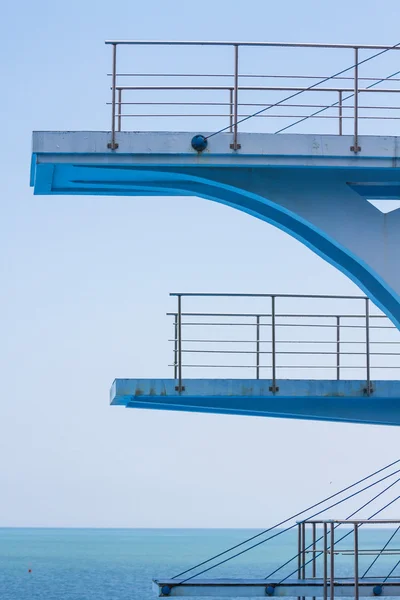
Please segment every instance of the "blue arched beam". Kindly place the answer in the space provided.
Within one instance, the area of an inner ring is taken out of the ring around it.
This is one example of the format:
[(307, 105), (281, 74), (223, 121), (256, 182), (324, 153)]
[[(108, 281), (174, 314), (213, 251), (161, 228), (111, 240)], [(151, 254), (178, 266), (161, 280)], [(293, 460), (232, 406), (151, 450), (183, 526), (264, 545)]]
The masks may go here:
[(365, 395), (365, 381), (341, 381), (279, 380), (279, 395), (274, 395), (269, 391), (270, 381), (265, 380), (185, 379), (185, 391), (180, 393), (175, 390), (176, 381), (157, 379), (116, 379), (113, 384), (110, 394), (111, 404), (134, 408), (255, 416), (387, 425), (400, 426), (400, 381), (374, 381), (374, 394), (369, 397)]
[(400, 297), (386, 281), (363, 260), (319, 228), (291, 210), (256, 193), (220, 181), (194, 176), (192, 167), (190, 173), (180, 172), (177, 167), (165, 168), (144, 168), (116, 165), (79, 165), (67, 164), (37, 164), (35, 172), (35, 189), (37, 193), (58, 194), (135, 195), (194, 195), (230, 206), (272, 224), (300, 241), (355, 282), (393, 322), (400, 329)]
[[(56, 171), (53, 175), (52, 193), (64, 193), (108, 195), (193, 195), (221, 203), (239, 210), (271, 224), (287, 233), (298, 240), (354, 281), (381, 310), (400, 328), (400, 297), (368, 264), (323, 231), (292, 211), (277, 203), (255, 193), (217, 181), (179, 172), (176, 168), (163, 170), (120, 167), (86, 167), (70, 165), (57, 165)], [(48, 165), (39, 165), (39, 169), (45, 167), (48, 179)]]

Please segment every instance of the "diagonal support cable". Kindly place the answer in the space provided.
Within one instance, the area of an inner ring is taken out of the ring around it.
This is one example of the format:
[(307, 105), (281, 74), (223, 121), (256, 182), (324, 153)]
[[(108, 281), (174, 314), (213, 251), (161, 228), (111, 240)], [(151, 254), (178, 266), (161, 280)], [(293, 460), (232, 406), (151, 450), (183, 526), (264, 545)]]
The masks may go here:
[[(232, 560), (256, 547), (260, 546), (268, 541), (277, 537), (297, 526), (297, 524), (295, 523), (284, 529), (279, 530), (278, 532), (265, 539), (260, 541), (241, 551), (191, 576), (182, 581), (180, 581), (178, 585), (182, 585), (188, 581), (213, 569)], [(313, 518), (342, 503), (370, 488), (400, 472), (400, 469), (399, 469), (359, 490), (323, 509), (315, 513), (307, 518)], [(198, 567), (194, 567), (185, 572), (188, 572)], [(179, 577), (179, 574), (172, 579)], [(209, 562), (214, 559), (209, 559)]]
[(205, 137), (206, 141), (207, 140), (236, 126), (271, 109), (272, 108), (280, 105), (298, 96), (303, 93), (311, 90), (322, 84), (335, 78), (361, 65), (366, 63), (375, 58), (384, 54), (389, 51), (398, 48), (400, 45), (400, 41), (398, 43), (354, 64), (353, 65), (338, 72), (315, 83), (304, 89), (296, 92), (287, 97), (256, 112), (232, 123), (229, 125)]
[[(333, 108), (339, 105), (339, 101), (336, 102), (321, 109), (296, 121), (291, 124), (284, 127), (276, 131), (275, 134), (281, 133), (303, 122), (308, 119), (313, 117), (331, 108)], [(390, 79), (394, 77), (400, 73), (400, 70), (367, 86), (365, 89), (370, 89), (381, 83)], [(354, 97), (354, 93), (349, 94), (349, 95), (342, 99), (342, 102)]]
[[(377, 494), (363, 505), (356, 510), (347, 517), (347, 519), (350, 519), (363, 509), (374, 501), (399, 482), (400, 478), (399, 478)], [(400, 495), (391, 502), (380, 509), (367, 519), (370, 520), (387, 508), (391, 504), (399, 499)], [(268, 579), (282, 568), (297, 558), (298, 558), (299, 554), (296, 554), (293, 558), (288, 561), (283, 565), (267, 576), (265, 579)], [(335, 541), (335, 545), (349, 536), (353, 532), (349, 531), (339, 539)], [(324, 553), (320, 552), (317, 556), (312, 558), (304, 564), (304, 567), (311, 563)], [(294, 575), (298, 571), (296, 569), (282, 580), (278, 583), (282, 583)], [(323, 540), (323, 535), (315, 541), (317, 542)], [(311, 543), (306, 549), (307, 550), (313, 546)], [(337, 524), (334, 528), (337, 529), (341, 524)]]
[(369, 566), (364, 573), (361, 578), (364, 578), (374, 565), (396, 535), (400, 529), (400, 525), (399, 525), (389, 539)]
[(283, 525), (307, 512), (344, 493), (388, 469), (393, 466), (399, 463), (400, 459), (398, 459), (367, 476), (333, 494), (330, 496), (303, 510), (280, 522), (271, 527), (266, 529), (255, 535), (221, 552), (206, 560), (201, 562), (190, 568), (174, 576), (173, 579), (180, 577), (217, 559), (258, 538)]

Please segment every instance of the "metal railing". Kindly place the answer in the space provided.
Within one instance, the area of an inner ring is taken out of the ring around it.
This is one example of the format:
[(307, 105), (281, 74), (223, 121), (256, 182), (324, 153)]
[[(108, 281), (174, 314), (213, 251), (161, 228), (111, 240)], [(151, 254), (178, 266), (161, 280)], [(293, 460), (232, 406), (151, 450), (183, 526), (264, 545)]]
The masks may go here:
[[(279, 379), (295, 379), (364, 380), (366, 396), (373, 391), (372, 380), (397, 378), (400, 367), (400, 331), (365, 296), (347, 296), (267, 294), (179, 294), (170, 294), (178, 300), (176, 310), (167, 314), (173, 318), (173, 335), (169, 340), (173, 345), (173, 360), (171, 364), (178, 389), (183, 390), (183, 378), (203, 375), (207, 371), (215, 376), (216, 372), (236, 377), (245, 375), (257, 379), (267, 379), (271, 381), (270, 391), (279, 392)], [(210, 302), (219, 309), (206, 310)]]
[[(116, 132), (122, 131), (127, 119), (135, 118), (135, 131), (142, 120), (167, 118), (169, 123), (173, 120), (184, 118), (192, 123), (195, 118), (197, 130), (202, 130), (205, 117), (208, 127), (225, 128), (232, 136), (231, 148), (237, 151), (240, 147), (238, 139), (240, 121), (263, 108), (268, 109), (256, 116), (268, 120), (286, 120), (279, 131), (286, 128), (294, 120), (337, 121), (337, 133), (342, 136), (346, 122), (351, 122), (353, 138), (352, 151), (359, 152), (359, 125), (361, 120), (394, 122), (400, 118), (396, 94), (400, 91), (398, 87), (388, 87), (389, 83), (399, 84), (399, 72), (391, 74), (394, 64), (389, 60), (379, 69), (388, 69), (378, 76), (360, 73), (372, 53), (391, 56), (400, 46), (378, 45), (254, 42), (154, 41), (114, 41), (105, 42), (112, 46), (111, 99), (111, 149), (117, 149)], [(197, 60), (190, 54), (191, 64), (199, 67), (187, 73), (188, 47), (211, 48), (216, 51)], [(326, 63), (321, 52), (336, 50), (338, 62), (332, 63), (332, 73), (320, 76), (320, 62)], [(231, 65), (227, 72), (214, 71), (218, 66), (225, 67), (225, 62), (217, 52), (227, 48), (231, 50)], [(137, 50), (128, 60), (121, 59), (122, 71), (117, 62), (117, 50), (128, 46)], [(367, 101), (371, 94), (390, 94), (393, 101), (388, 106), (378, 100)], [(282, 51), (296, 49), (289, 61), (275, 56), (275, 49)], [(156, 52), (156, 73), (145, 69), (154, 60), (155, 47), (164, 47), (163, 52)], [(167, 47), (177, 49), (172, 58), (164, 57)], [(145, 47), (154, 49), (150, 59), (146, 58)], [(255, 48), (262, 54), (248, 56), (248, 51)], [(318, 60), (313, 67), (309, 49)], [(319, 102), (314, 101), (314, 92), (318, 92)], [(291, 74), (283, 73), (289, 64)], [(241, 63), (248, 63), (247, 70), (241, 67)], [(261, 72), (253, 73), (260, 63)], [(306, 60), (307, 74), (302, 72)], [(130, 64), (135, 64), (135, 71), (130, 70)], [(294, 72), (296, 65), (301, 69), (298, 73)], [(141, 112), (139, 107), (146, 107), (146, 112)], [(307, 53), (301, 57), (300, 49)], [(361, 95), (365, 102), (359, 103)], [(171, 61), (175, 67), (171, 71)], [(330, 127), (328, 133), (334, 133)], [(332, 76), (335, 72), (341, 75)]]
[[(378, 549), (365, 546), (360, 542), (360, 527), (367, 525), (371, 533), (371, 526), (377, 526), (387, 540), (388, 532), (382, 529), (392, 526), (396, 530), (393, 536), (395, 535), (400, 524), (400, 519), (354, 519), (332, 520), (311, 520), (300, 521), (297, 526), (298, 550), (298, 559), (297, 574), (299, 580), (312, 579), (322, 579), (323, 591), (323, 598), (333, 600), (335, 596), (335, 589), (338, 584), (337, 579), (344, 580), (343, 573), (338, 573), (336, 564), (338, 555), (354, 556), (352, 576), (347, 575), (347, 579), (354, 584), (354, 596), (357, 600), (359, 593), (359, 584), (372, 579), (376, 583), (383, 585), (382, 581), (396, 579), (398, 585), (398, 575), (366, 576), (371, 566), (362, 575), (360, 560), (361, 556), (382, 557), (398, 556), (399, 548), (390, 548), (386, 545)], [(338, 536), (337, 528), (342, 526), (346, 527), (347, 531), (343, 536), (343, 531)], [(344, 548), (340, 546), (340, 542), (346, 539)], [(383, 589), (379, 589), (377, 594), (382, 593)]]

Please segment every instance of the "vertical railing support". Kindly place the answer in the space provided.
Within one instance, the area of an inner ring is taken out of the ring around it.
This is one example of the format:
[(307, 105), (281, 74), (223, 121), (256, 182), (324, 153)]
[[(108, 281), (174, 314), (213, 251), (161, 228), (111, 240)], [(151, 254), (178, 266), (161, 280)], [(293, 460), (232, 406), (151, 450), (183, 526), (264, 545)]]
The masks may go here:
[(258, 314), (256, 317), (256, 379), (260, 379), (260, 317)]
[(116, 143), (115, 132), (116, 101), (116, 94), (117, 60), (117, 44), (113, 42), (112, 47), (113, 51), (112, 66), (112, 103), (111, 101), (112, 109), (111, 132), (111, 142), (107, 144), (107, 147), (112, 150), (118, 149), (118, 144)]
[(365, 300), (365, 316), (366, 338), (366, 385), (365, 392), (368, 396), (372, 393), (371, 384), (371, 375), (370, 370), (371, 372), (370, 361), (370, 339), (369, 306), (369, 300), (367, 297)]
[(233, 138), (233, 142), (230, 146), (230, 148), (236, 151), (242, 147), (238, 142), (238, 102), (239, 80), (239, 45), (235, 43), (234, 48), (234, 86), (233, 90), (234, 94), (234, 107)]
[(359, 86), (358, 61), (359, 61), (359, 51), (357, 47), (353, 49), (355, 50), (354, 57), (354, 140), (353, 145), (350, 149), (355, 153), (358, 153), (361, 149), (358, 143), (358, 116)]
[(358, 545), (358, 525), (356, 522), (354, 525), (354, 596), (355, 600), (359, 600), (359, 568)]
[[(301, 575), (301, 579), (305, 581), (306, 575), (306, 525), (304, 521), (301, 526), (302, 526), (302, 559), (301, 564), (302, 562)], [(305, 597), (302, 597), (302, 600), (305, 600)]]
[(268, 389), (275, 394), (280, 389), (276, 385), (276, 323), (275, 300), (276, 300), (275, 296), (271, 296), (271, 343), (272, 349), (271, 347), (272, 359), (272, 386)]
[(323, 596), (324, 600), (328, 600), (328, 591), (327, 587), (328, 583), (328, 541), (327, 522), (324, 522), (323, 525)]
[(230, 118), (230, 127), (229, 129), (230, 133), (233, 133), (234, 112), (234, 107), (233, 96), (234, 88), (230, 88), (229, 90), (230, 96), (229, 104), (230, 110), (229, 114)]
[(120, 87), (118, 90), (118, 132), (121, 132), (122, 118), (121, 110), (122, 108), (122, 90)]
[(340, 316), (337, 316), (336, 319), (336, 373), (337, 377), (336, 377), (339, 382), (340, 378)]
[(330, 525), (330, 600), (334, 600), (335, 591), (334, 584), (334, 543), (335, 545), (334, 536), (334, 532), (335, 528), (333, 522), (331, 522)]
[(174, 313), (174, 377), (175, 381), (177, 379), (178, 359), (178, 320), (177, 322), (178, 317), (178, 313)]
[(343, 94), (342, 90), (339, 90), (339, 100), (338, 104), (339, 110), (339, 135), (341, 136), (343, 133)]
[[(298, 521), (298, 556), (297, 554), (298, 562), (297, 575), (299, 580), (301, 579), (302, 567), (302, 545), (303, 547), (302, 540), (302, 523)], [(301, 600), (301, 596), (300, 598), (298, 595), (297, 600)]]
[(185, 390), (184, 386), (182, 384), (182, 296), (178, 294), (178, 316), (177, 320), (178, 346), (178, 384), (174, 389), (180, 393)]
[[(316, 553), (316, 523), (313, 522), (312, 525), (312, 578), (316, 578), (317, 574)], [(314, 596), (311, 600), (316, 600)]]

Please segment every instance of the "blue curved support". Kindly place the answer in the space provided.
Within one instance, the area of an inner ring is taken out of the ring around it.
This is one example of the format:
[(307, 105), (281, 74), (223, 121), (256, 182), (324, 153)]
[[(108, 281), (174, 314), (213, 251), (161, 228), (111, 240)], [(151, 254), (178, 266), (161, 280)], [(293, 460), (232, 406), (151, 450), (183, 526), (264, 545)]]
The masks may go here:
[(230, 206), (271, 224), (295, 238), (342, 272), (358, 285), (396, 325), (400, 327), (400, 210), (384, 216), (366, 201), (373, 194), (393, 199), (400, 195), (400, 167), (397, 138), (372, 137), (363, 139), (361, 153), (356, 156), (348, 152), (352, 141), (346, 136), (325, 136), (292, 135), (274, 136), (250, 134), (241, 135), (241, 151), (232, 153), (224, 136), (213, 138), (200, 155), (191, 148), (191, 134), (153, 133), (119, 133), (118, 150), (106, 153), (108, 133), (51, 132), (34, 134), (32, 169), (32, 184), (38, 194), (159, 195), (194, 195)]

